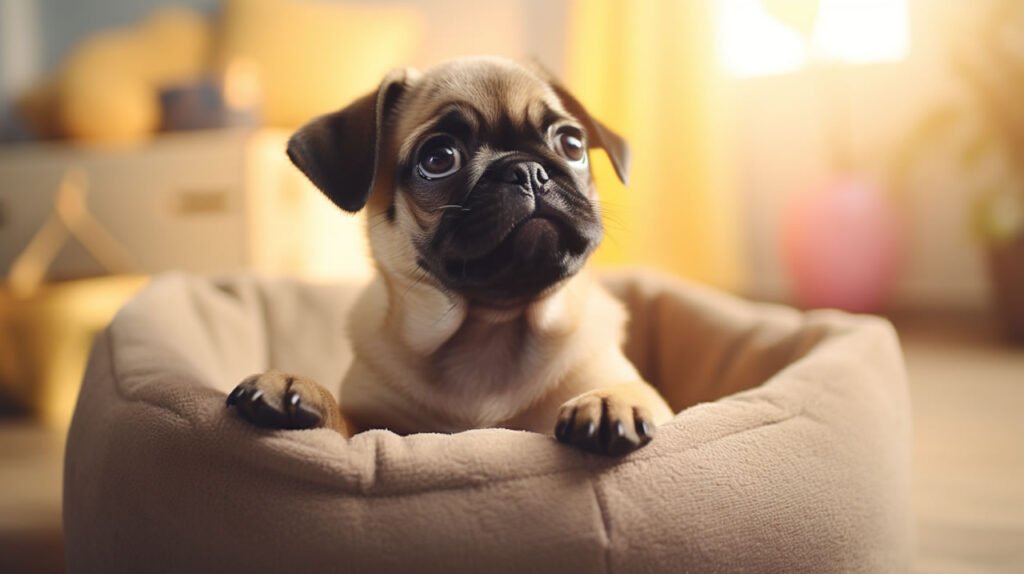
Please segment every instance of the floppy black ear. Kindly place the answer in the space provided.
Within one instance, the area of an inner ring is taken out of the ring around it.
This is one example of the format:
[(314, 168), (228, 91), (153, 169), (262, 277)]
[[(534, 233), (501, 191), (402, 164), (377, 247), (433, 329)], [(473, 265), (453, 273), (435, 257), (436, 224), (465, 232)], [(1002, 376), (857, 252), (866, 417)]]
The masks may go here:
[(628, 183), (629, 170), (631, 162), (631, 152), (627, 141), (588, 113), (582, 104), (565, 88), (543, 69), (542, 74), (561, 100), (567, 111), (583, 123), (590, 140), (590, 146), (604, 149), (609, 157), (620, 180), (624, 185)]
[(345, 211), (356, 212), (365, 206), (374, 185), (379, 165), (384, 121), (404, 89), (410, 72), (406, 70), (395, 70), (386, 76), (377, 90), (359, 98), (341, 110), (315, 118), (302, 127), (288, 140), (287, 153), (292, 162), (330, 199)]

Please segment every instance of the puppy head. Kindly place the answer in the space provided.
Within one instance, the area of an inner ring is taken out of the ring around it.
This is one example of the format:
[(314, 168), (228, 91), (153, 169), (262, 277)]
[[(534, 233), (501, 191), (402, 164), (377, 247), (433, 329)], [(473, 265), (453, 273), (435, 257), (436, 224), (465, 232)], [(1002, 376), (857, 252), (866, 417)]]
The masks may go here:
[(348, 212), (368, 209), (370, 243), (382, 272), (432, 284), (481, 304), (505, 307), (529, 302), (577, 272), (600, 241), (603, 233), (587, 150), (604, 147), (623, 182), (628, 169), (628, 148), (623, 140), (590, 116), (568, 92), (541, 74), (500, 59), (477, 58), (451, 61), (423, 74), (408, 69), (389, 74), (377, 90), (339, 111), (313, 120), (294, 134), (287, 147), (290, 158), (332, 201)]

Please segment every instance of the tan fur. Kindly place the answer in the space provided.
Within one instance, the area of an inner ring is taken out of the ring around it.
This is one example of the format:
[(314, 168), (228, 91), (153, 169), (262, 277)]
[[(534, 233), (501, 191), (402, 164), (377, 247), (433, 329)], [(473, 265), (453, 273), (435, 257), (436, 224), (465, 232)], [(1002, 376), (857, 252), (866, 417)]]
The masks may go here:
[[(354, 306), (349, 322), (355, 360), (342, 385), (340, 407), (352, 430), (386, 428), (400, 433), (451, 432), (484, 427), (504, 427), (550, 433), (558, 422), (578, 433), (594, 435), (593, 425), (621, 423), (635, 448), (651, 438), (640, 430), (643, 422), (661, 424), (673, 414), (658, 392), (645, 383), (621, 350), (627, 317), (623, 306), (606, 292), (584, 271), (554, 286), (530, 302), (510, 308), (487, 307), (443, 288), (436, 279), (417, 265), (414, 242), (429, 239), (442, 214), (443, 198), (416, 199), (389, 178), (378, 178), (367, 205), (369, 243), (379, 271)], [(413, 154), (429, 123), (453, 105), (471, 106), (483, 123), (540, 126), (545, 108), (571, 118), (550, 84), (536, 73), (503, 60), (473, 59), (450, 62), (422, 75), (414, 71), (400, 72), (405, 89), (381, 159), (386, 171)], [(336, 408), (319, 393), (302, 399), (322, 409)], [(592, 184), (583, 191), (594, 205), (598, 200)], [(606, 445), (600, 448), (607, 454), (626, 452)], [(482, 149), (478, 154), (500, 155), (502, 150)]]
[[(515, 310), (497, 310), (471, 307), (461, 296), (445, 293), (416, 267), (409, 239), (423, 232), (419, 218), (438, 219), (441, 214), (418, 214), (409, 198), (398, 192), (395, 196), (396, 225), (369, 225), (369, 241), (381, 275), (363, 292), (350, 318), (350, 332), (357, 360), (343, 382), (341, 408), (356, 428), (387, 428), (400, 432), (449, 432), (482, 427), (508, 427), (551, 433), (563, 403), (593, 390), (628, 395), (625, 400), (648, 409), (657, 425), (668, 420), (672, 412), (657, 393), (646, 384), (621, 352), (626, 315), (623, 307), (583, 272), (539, 300)], [(411, 143), (438, 110), (454, 101), (471, 101), (495, 122), (503, 110), (526, 110), (526, 117), (540, 109), (534, 103), (542, 100), (554, 109), (564, 111), (559, 101), (537, 76), (520, 67), (509, 68), (515, 75), (496, 78), (480, 61), (458, 61), (448, 64), (451, 73), (427, 86), (417, 86), (412, 99), (403, 102), (396, 140)], [(648, 390), (640, 393), (629, 384)], [(379, 217), (386, 207), (377, 206)]]

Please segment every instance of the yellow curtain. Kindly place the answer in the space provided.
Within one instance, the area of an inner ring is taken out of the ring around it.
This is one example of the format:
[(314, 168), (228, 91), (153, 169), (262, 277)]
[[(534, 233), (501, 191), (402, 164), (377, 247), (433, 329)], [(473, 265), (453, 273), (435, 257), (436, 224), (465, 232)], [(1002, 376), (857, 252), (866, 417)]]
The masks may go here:
[(714, 3), (701, 0), (574, 0), (571, 8), (566, 82), (591, 113), (628, 138), (634, 154), (629, 188), (620, 185), (605, 157), (592, 158), (605, 216), (606, 240), (594, 258), (601, 265), (635, 264), (653, 266), (733, 291), (739, 287), (739, 215), (731, 184), (731, 170), (725, 156), (728, 135), (724, 99), (714, 61)]

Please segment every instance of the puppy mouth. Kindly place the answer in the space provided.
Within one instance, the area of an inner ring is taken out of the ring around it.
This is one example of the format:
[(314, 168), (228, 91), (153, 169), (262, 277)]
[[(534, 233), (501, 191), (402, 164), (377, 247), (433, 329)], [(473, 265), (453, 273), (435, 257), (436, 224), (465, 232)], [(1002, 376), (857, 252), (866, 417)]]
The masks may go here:
[(581, 255), (587, 248), (588, 239), (569, 216), (555, 208), (542, 198), (536, 198), (533, 212), (511, 225), (508, 231), (500, 238), (494, 251), (498, 251), (506, 244), (511, 243), (517, 253), (527, 259), (539, 254), (535, 250), (545, 247), (556, 246), (558, 251), (570, 255)]
[(535, 213), (515, 223), (503, 236), (494, 248), (476, 258), (452, 257), (445, 259), (445, 272), (449, 275), (469, 279), (482, 274), (473, 272), (480, 267), (490, 268), (492, 263), (510, 261), (514, 258), (530, 261), (556, 253), (567, 255), (581, 252), (585, 247), (580, 244), (583, 240), (575, 230), (551, 217)]
[(583, 254), (586, 250), (587, 239), (570, 223), (565, 221), (561, 217), (539, 209), (508, 226), (508, 230), (498, 237), (497, 244), (474, 257), (468, 257), (457, 255), (443, 258), (445, 274), (467, 284), (489, 280), (498, 265), (519, 260), (524, 262), (557, 257), (561, 259)]
[[(482, 218), (478, 224), (492, 226), (486, 240), (454, 242), (450, 236), (434, 257), (420, 257), (420, 264), (447, 287), (476, 301), (504, 306), (528, 301), (540, 295), (551, 286), (576, 273), (599, 242), (601, 233), (600, 223), (591, 218), (578, 219), (554, 206), (539, 195), (533, 202), (532, 210), (505, 210), (498, 218)], [(504, 233), (493, 233), (494, 225), (504, 225)]]

